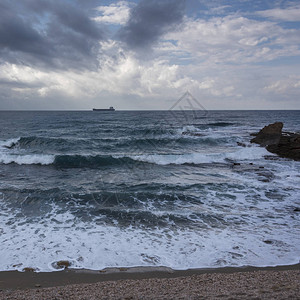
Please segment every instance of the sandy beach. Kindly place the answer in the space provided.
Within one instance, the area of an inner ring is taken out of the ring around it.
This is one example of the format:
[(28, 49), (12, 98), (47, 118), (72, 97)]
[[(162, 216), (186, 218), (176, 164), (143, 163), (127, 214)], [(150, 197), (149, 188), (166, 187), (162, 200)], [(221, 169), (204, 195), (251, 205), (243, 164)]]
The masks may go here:
[(99, 271), (79, 270), (67, 270), (49, 273), (19, 272), (12, 271), (0, 273), (0, 299), (203, 299), (299, 299), (300, 291), (300, 265), (259, 268), (252, 267), (234, 268), (202, 269), (195, 269), (179, 271), (163, 268), (112, 268)]

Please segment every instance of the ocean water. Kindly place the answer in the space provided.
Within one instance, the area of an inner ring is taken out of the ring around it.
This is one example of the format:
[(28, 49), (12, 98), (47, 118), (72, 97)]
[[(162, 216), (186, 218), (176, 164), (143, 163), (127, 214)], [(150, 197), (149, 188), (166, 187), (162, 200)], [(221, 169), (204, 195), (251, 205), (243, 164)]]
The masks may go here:
[[(39, 271), (56, 271), (55, 261), (69, 260), (73, 268), (102, 269), (106, 267), (163, 266), (179, 269), (232, 266), (266, 266), (298, 263), (300, 258), (300, 213), (294, 210), (300, 206), (300, 162), (279, 158), (256, 145), (250, 144), (249, 134), (272, 122), (283, 121), (285, 131), (300, 131), (299, 111), (200, 111), (126, 111), (104, 112), (81, 111), (65, 112), (0, 112), (0, 270), (22, 270), (26, 267), (35, 268)], [(237, 142), (244, 143), (246, 147), (238, 146)]]

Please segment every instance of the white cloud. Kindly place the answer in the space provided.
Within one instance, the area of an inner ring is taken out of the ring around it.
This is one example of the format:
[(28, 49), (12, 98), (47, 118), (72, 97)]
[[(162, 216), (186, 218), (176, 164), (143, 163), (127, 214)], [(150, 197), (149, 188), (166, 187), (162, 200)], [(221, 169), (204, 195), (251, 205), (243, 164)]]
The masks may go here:
[[(143, 62), (137, 59), (129, 52), (125, 52), (119, 43), (111, 40), (103, 43), (101, 58), (101, 66), (97, 71), (73, 72), (47, 72), (27, 67), (7, 64), (0, 67), (0, 82), (9, 82), (10, 93), (19, 104), (25, 103), (23, 99), (39, 99), (31, 102), (31, 108), (36, 108), (37, 103), (42, 103), (44, 108), (57, 109), (57, 105), (61, 108), (75, 108), (82, 109), (100, 105), (105, 107), (111, 105), (115, 106), (119, 109), (131, 109), (135, 108), (148, 109), (169, 109), (176, 100), (188, 89), (206, 109), (261, 109), (270, 107), (280, 109), (279, 103), (283, 98), (293, 104), (286, 105), (282, 108), (292, 107), (299, 108), (298, 97), (294, 97), (300, 94), (300, 73), (296, 67), (292, 66), (284, 69), (280, 66), (276, 67), (271, 66), (262, 68), (258, 66), (225, 64), (221, 66), (214, 64), (193, 64), (181, 65), (171, 64), (159, 57), (149, 62)], [(132, 99), (136, 99), (133, 104)]]
[(200, 82), (199, 87), (201, 89), (208, 89), (212, 88), (215, 84), (215, 80), (213, 79), (205, 79), (204, 81)]
[(52, 92), (59, 93), (65, 95), (69, 97), (77, 97), (81, 95), (80, 90), (77, 86), (77, 82), (72, 77), (72, 73), (68, 72), (41, 71), (35, 68), (21, 65), (18, 65), (6, 63), (0, 67), (0, 81), (5, 82), (12, 86), (12, 91), (28, 96), (37, 97), (46, 97), (54, 93)]
[(106, 49), (101, 54), (101, 67), (97, 73), (93, 74), (92, 86), (95, 82), (99, 92), (106, 91), (116, 95), (128, 94), (144, 97), (150, 97), (161, 95), (164, 88), (166, 91), (174, 89), (182, 85), (180, 83), (181, 77), (178, 71), (178, 66), (170, 64), (166, 61), (159, 58), (153, 60), (149, 62), (143, 62), (134, 57), (134, 55), (130, 51), (126, 52), (122, 49), (120, 44), (114, 41), (110, 41), (103, 43), (102, 49)]
[(107, 6), (99, 6), (95, 9), (101, 13), (101, 15), (99, 16), (94, 18), (95, 21), (110, 24), (118, 24), (122, 25), (126, 23), (129, 17), (130, 10), (130, 6), (128, 2), (126, 1), (120, 1)]
[(279, 93), (283, 94), (288, 92), (290, 93), (298, 91), (299, 95), (300, 93), (300, 76), (296, 77), (290, 76), (290, 77), (273, 82), (263, 88), (267, 92), (275, 93)]
[(45, 72), (34, 68), (5, 63), (7, 64), (0, 66), (0, 82), (5, 82), (10, 84), (10, 88), (16, 96), (34, 98), (50, 98), (59, 95), (75, 102), (84, 100), (89, 101), (100, 97), (101, 94), (109, 94), (109, 97), (122, 97), (122, 95), (130, 95), (140, 97), (157, 97), (162, 95), (162, 91), (173, 92), (177, 95), (176, 89), (182, 85), (181, 76), (178, 72), (178, 66), (170, 64), (166, 61), (159, 59), (149, 62), (143, 63), (135, 58), (130, 52), (125, 53), (118, 42), (112, 41), (103, 42), (100, 64), (100, 68), (96, 71), (73, 72), (71, 71), (49, 71)]
[(29, 84), (34, 84), (40, 82), (43, 78), (44, 74), (40, 71), (27, 66), (18, 65), (14, 64), (5, 63), (1, 65), (0, 66), (0, 80), (4, 80), (11, 83), (23, 82)]
[(300, 20), (300, 5), (295, 5), (297, 6), (294, 6), (282, 9), (283, 8), (278, 8), (270, 9), (262, 11), (258, 11), (257, 14), (264, 17), (282, 21), (287, 21), (294, 22), (292, 21), (299, 22)]
[[(284, 29), (273, 22), (252, 20), (244, 17), (231, 16), (220, 18), (212, 18), (208, 20), (203, 20), (199, 19), (195, 20), (187, 19), (182, 31), (174, 33), (170, 33), (165, 36), (165, 40), (173, 40), (177, 42), (176, 51), (184, 51), (190, 54), (190, 56), (203, 62), (218, 63), (235, 63), (239, 64), (260, 62), (265, 61), (270, 61), (283, 56), (293, 56), (300, 55), (299, 45), (299, 38), (300, 30), (292, 29)], [(163, 47), (160, 51), (164, 51)]]

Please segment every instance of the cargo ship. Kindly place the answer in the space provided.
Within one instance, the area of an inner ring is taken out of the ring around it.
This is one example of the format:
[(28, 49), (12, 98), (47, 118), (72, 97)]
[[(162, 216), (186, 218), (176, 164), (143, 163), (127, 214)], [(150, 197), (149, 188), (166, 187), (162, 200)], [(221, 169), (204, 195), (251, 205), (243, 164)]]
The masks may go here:
[(93, 111), (115, 111), (114, 107), (110, 106), (112, 107), (110, 107), (107, 109), (99, 109), (93, 108)]

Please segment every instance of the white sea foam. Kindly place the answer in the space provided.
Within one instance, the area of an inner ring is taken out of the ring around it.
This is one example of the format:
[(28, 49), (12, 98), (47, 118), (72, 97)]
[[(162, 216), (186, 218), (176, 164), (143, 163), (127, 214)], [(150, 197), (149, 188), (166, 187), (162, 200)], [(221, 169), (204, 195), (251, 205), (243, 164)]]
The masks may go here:
[[(63, 260), (70, 260), (73, 268), (101, 269), (108, 267), (159, 266), (165, 266), (177, 269), (182, 269), (202, 267), (239, 266), (247, 265), (260, 266), (297, 263), (300, 247), (299, 236), (281, 226), (270, 228), (266, 225), (262, 232), (259, 226), (253, 226), (245, 227), (243, 231), (238, 228), (231, 228), (203, 230), (187, 230), (173, 231), (165, 228), (161, 229), (145, 230), (128, 227), (124, 229), (112, 226), (103, 226), (92, 223), (87, 224), (76, 221), (71, 213), (52, 213), (47, 219), (32, 223), (24, 223), (18, 218), (18, 224), (6, 225), (10, 217), (0, 216), (1, 237), (0, 264), (0, 270), (22, 270), (26, 267), (34, 267), (41, 271), (55, 271), (52, 264), (56, 261)], [(264, 243), (265, 238), (275, 242), (271, 245)], [(61, 224), (56, 221), (61, 220)]]
[(5, 140), (0, 141), (0, 147), (10, 148), (11, 147), (15, 144), (20, 140), (20, 137), (16, 138)]
[(265, 148), (254, 146), (240, 149), (230, 152), (205, 153), (177, 154), (166, 154), (162, 155), (158, 154), (146, 154), (142, 155), (130, 156), (131, 158), (136, 160), (141, 161), (162, 165), (177, 164), (177, 165), (184, 164), (197, 164), (219, 162), (223, 162), (228, 159), (236, 161), (249, 160), (255, 160), (263, 158), (266, 155), (271, 155)]
[(54, 155), (32, 154), (19, 154), (15, 152), (11, 152), (11, 149), (8, 149), (11, 147), (15, 144), (21, 139), (19, 138), (15, 138), (7, 140), (1, 141), (0, 142), (0, 164), (8, 164), (13, 163), (21, 165), (39, 164), (44, 165), (52, 164), (54, 161), (55, 156)]
[(192, 125), (188, 125), (186, 126), (185, 126), (181, 128), (178, 129), (177, 133), (181, 134), (184, 133), (188, 132), (189, 133), (200, 133), (203, 131), (198, 128)]
[(177, 165), (189, 163), (194, 164), (209, 163), (213, 161), (223, 160), (219, 158), (218, 159), (218, 154), (213, 155), (209, 155), (198, 153), (194, 153), (192, 154), (182, 154), (184, 155), (178, 154), (180, 155), (172, 154), (168, 155), (150, 154), (149, 155), (145, 154), (146, 155), (131, 156), (131, 158), (136, 160), (160, 165), (179, 164)]
[(43, 155), (39, 154), (25, 155), (18, 155), (3, 153), (0, 152), (0, 163), (3, 164), (8, 164), (13, 163), (21, 165), (39, 164), (44, 165), (48, 165), (53, 163), (54, 161), (55, 156), (53, 155)]
[[(270, 266), (299, 263), (300, 239), (297, 229), (299, 225), (299, 215), (288, 208), (300, 205), (299, 200), (300, 189), (296, 186), (299, 164), (265, 161), (265, 166), (271, 166), (282, 171), (274, 182), (257, 184), (257, 180), (245, 174), (239, 178), (239, 188), (226, 190), (225, 185), (222, 192), (207, 188), (205, 196), (205, 203), (191, 206), (185, 206), (180, 214), (188, 215), (194, 212), (200, 212), (205, 215), (222, 214), (225, 221), (244, 219), (245, 223), (234, 223), (230, 226), (200, 228), (201, 220), (199, 219), (199, 229), (177, 228), (173, 231), (171, 225), (160, 229), (123, 227), (100, 225), (93, 221), (85, 223), (74, 216), (70, 211), (64, 212), (53, 204), (53, 210), (42, 218), (29, 222), (21, 218), (18, 209), (8, 211), (2, 203), (5, 199), (0, 196), (0, 204), (3, 209), (0, 215), (0, 270), (22, 270), (26, 267), (34, 267), (41, 271), (55, 271), (53, 263), (60, 260), (70, 260), (73, 268), (102, 269), (106, 267), (163, 266), (179, 269), (250, 265), (255, 266)], [(266, 193), (274, 190), (285, 181), (285, 189), (279, 193), (285, 195), (285, 201), (267, 198)], [(153, 211), (153, 207), (147, 202), (149, 211)], [(158, 211), (156, 215), (163, 215)], [(243, 184), (245, 189), (240, 189)]]
[[(249, 265), (256, 266), (266, 266), (299, 263), (300, 239), (296, 229), (299, 225), (299, 216), (287, 208), (299, 205), (299, 190), (296, 185), (298, 165), (293, 166), (293, 161), (286, 164), (265, 161), (283, 171), (277, 181), (255, 187), (257, 180), (245, 176), (240, 178), (239, 186), (245, 184), (245, 189), (223, 188), (223, 194), (208, 186), (205, 195), (205, 203), (191, 206), (185, 206), (180, 213), (186, 215), (196, 212), (206, 215), (221, 214), (226, 221), (244, 218), (245, 223), (239, 223), (229, 226), (201, 228), (201, 220), (199, 219), (199, 229), (177, 228), (173, 232), (171, 219), (170, 227), (158, 228), (145, 228), (121, 227), (98, 224), (94, 221), (84, 222), (74, 216), (70, 211), (62, 212), (61, 208), (52, 205), (52, 211), (42, 217), (29, 222), (25, 217), (20, 217), (20, 211), (16, 208), (12, 209), (5, 207), (3, 194), (0, 198), (0, 202), (2, 209), (0, 216), (0, 270), (22, 270), (26, 267), (34, 267), (41, 271), (55, 271), (53, 263), (60, 260), (70, 260), (73, 268), (102, 269), (106, 267), (163, 266), (179, 269)], [(280, 192), (285, 194), (285, 202), (267, 198), (265, 193), (276, 189), (288, 174), (296, 174), (286, 182), (286, 190)], [(147, 202), (148, 211), (153, 211), (153, 207)], [(158, 217), (164, 213), (157, 211)], [(255, 200), (259, 194), (260, 201)]]
[(272, 154), (265, 149), (265, 148), (257, 146), (253, 146), (251, 147), (247, 147), (239, 149), (233, 152), (227, 153), (226, 156), (227, 159), (238, 160), (257, 160), (262, 158), (267, 155), (270, 156), (274, 155)]

